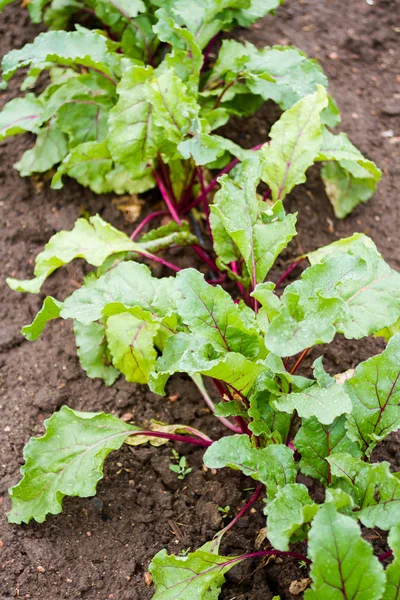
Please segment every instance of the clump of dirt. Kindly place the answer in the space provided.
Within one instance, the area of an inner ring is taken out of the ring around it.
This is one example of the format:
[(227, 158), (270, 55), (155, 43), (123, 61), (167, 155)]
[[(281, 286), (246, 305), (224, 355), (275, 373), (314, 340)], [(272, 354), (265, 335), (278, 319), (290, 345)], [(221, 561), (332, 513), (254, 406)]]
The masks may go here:
[[(145, 600), (152, 597), (152, 588), (147, 585), (145, 575), (150, 560), (163, 546), (171, 551), (198, 547), (221, 527), (223, 517), (217, 507), (229, 505), (233, 514), (242, 504), (254, 482), (227, 470), (216, 475), (202, 468), (202, 451), (180, 444), (175, 448), (186, 456), (192, 471), (183, 482), (169, 469), (171, 447), (123, 449), (109, 458), (95, 499), (65, 499), (62, 515), (48, 518), (45, 523), (19, 527), (6, 524), (5, 511), (10, 507), (6, 489), (17, 482), (23, 447), (30, 436), (43, 434), (43, 420), (63, 404), (82, 410), (103, 410), (121, 416), (131, 413), (134, 420), (144, 422), (153, 419), (194, 424), (216, 439), (222, 430), (207, 411), (190, 381), (183, 377), (175, 378), (169, 388), (169, 399), (155, 396), (144, 387), (129, 384), (121, 379), (110, 389), (99, 381), (89, 380), (79, 367), (70, 323), (53, 323), (34, 346), (19, 335), (20, 327), (31, 320), (44, 296), (17, 295), (4, 286), (1, 290), (0, 316), (2, 324), (0, 350), (2, 423), (0, 429), (1, 574), (0, 593), (3, 598), (114, 600)], [(335, 219), (319, 178), (318, 168), (311, 169), (307, 184), (296, 189), (287, 202), (288, 211), (299, 211), (299, 235), (281, 259), (282, 268), (292, 256), (361, 230), (372, 237), (387, 261), (399, 270), (400, 258), (397, 251), (400, 212), (398, 207), (400, 163), (399, 34), (395, 20), (397, 0), (381, 0), (373, 5), (363, 1), (344, 3), (340, 0), (290, 0), (278, 10), (277, 18), (267, 17), (248, 30), (238, 30), (235, 37), (249, 40), (261, 47), (266, 44), (294, 44), (320, 60), (330, 80), (330, 90), (342, 111), (344, 129), (355, 144), (384, 170), (384, 178), (374, 199), (341, 222)], [(28, 136), (3, 141), (0, 181), (2, 280), (7, 276), (30, 277), (34, 258), (54, 232), (71, 228), (81, 211), (96, 212), (120, 228), (128, 228), (108, 196), (97, 196), (69, 180), (61, 191), (52, 191), (46, 184), (40, 188), (31, 179), (21, 179), (11, 166), (32, 142)], [(221, 599), (269, 600), (278, 593), (282, 600), (295, 600), (303, 596), (290, 593), (291, 582), (307, 577), (306, 571), (293, 559), (245, 562), (228, 573)], [(40, 29), (31, 25), (25, 11), (17, 5), (9, 5), (0, 16), (0, 54), (31, 41)], [(383, 348), (380, 340), (337, 341), (328, 348), (322, 347), (327, 365), (336, 372), (345, 370)], [(257, 533), (265, 525), (261, 502), (256, 503), (257, 512), (246, 515), (224, 539), (222, 552), (235, 554), (253, 550)], [(245, 122), (234, 121), (229, 134), (248, 148), (263, 140), (269, 131), (269, 106)], [(45, 286), (45, 293), (64, 297), (73, 291), (83, 272), (83, 265), (78, 261), (55, 275)], [(381, 445), (374, 459), (390, 461), (395, 469), (399, 467), (399, 438), (393, 435)], [(1, 104), (18, 94), (17, 80), (1, 95)]]

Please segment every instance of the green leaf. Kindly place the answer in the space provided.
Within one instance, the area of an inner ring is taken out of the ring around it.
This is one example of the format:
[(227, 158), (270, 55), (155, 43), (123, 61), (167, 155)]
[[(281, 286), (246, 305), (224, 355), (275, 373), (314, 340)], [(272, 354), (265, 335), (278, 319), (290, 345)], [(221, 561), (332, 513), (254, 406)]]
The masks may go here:
[(289, 543), (301, 540), (307, 537), (307, 528), (306, 524), (310, 522), (318, 510), (319, 506), (312, 501), (310, 497), (307, 489), (304, 484), (293, 483), (289, 483), (279, 490), (276, 496), (267, 506), (265, 510), (267, 514), (267, 524), (268, 538), (273, 547), (282, 551), (287, 551), (289, 548)]
[(316, 160), (326, 160), (338, 162), (325, 164), (321, 172), (327, 194), (333, 206), (337, 218), (343, 218), (351, 212), (359, 203), (368, 201), (375, 191), (381, 176), (381, 172), (374, 163), (366, 159), (356, 147), (350, 142), (345, 133), (335, 135), (324, 129), (320, 156)]
[(86, 142), (73, 148), (58, 169), (52, 180), (52, 188), (59, 189), (63, 186), (62, 181), (62, 176), (67, 175), (77, 180), (80, 184), (89, 188), (96, 193), (107, 193), (113, 191), (119, 194), (128, 193), (140, 193), (149, 189), (154, 186), (154, 181), (152, 176), (148, 172), (144, 171), (139, 178), (133, 179), (129, 173), (123, 167), (115, 165), (109, 152), (106, 142)]
[(352, 516), (359, 519), (366, 527), (378, 527), (384, 530), (389, 530), (400, 521), (400, 481), (397, 474), (391, 474), (389, 463), (370, 464), (346, 454), (338, 454), (327, 458), (331, 466), (332, 474), (340, 481), (336, 484), (352, 496), (358, 509)]
[(400, 333), (400, 317), (392, 326), (384, 328), (374, 334), (374, 337), (383, 337), (386, 342), (387, 342), (394, 336), (399, 333)]
[[(150, 426), (145, 429), (152, 431), (163, 433), (193, 434), (208, 440), (210, 441), (208, 437), (195, 428), (182, 424), (167, 424), (159, 422), (160, 421), (150, 420)], [(131, 446), (137, 446), (148, 442), (151, 446), (158, 447), (166, 444), (171, 440), (161, 437), (154, 437), (145, 433), (143, 434), (136, 434), (125, 440), (125, 443)]]
[(203, 458), (204, 464), (210, 468), (221, 468), (228, 467), (240, 471), (267, 486), (268, 499), (272, 500), (284, 486), (295, 481), (297, 472), (292, 450), (282, 444), (272, 444), (262, 449), (253, 447), (247, 435), (234, 435), (225, 437), (214, 443), (208, 448)]
[(84, 324), (74, 321), (74, 332), (76, 340), (77, 350), (81, 366), (90, 378), (101, 378), (107, 386), (112, 385), (120, 375), (119, 371), (112, 366), (109, 351), (107, 344), (105, 328), (103, 324), (94, 323)]
[(164, 395), (165, 385), (171, 375), (177, 372), (187, 373), (191, 376), (201, 374), (223, 381), (229, 385), (233, 391), (246, 396), (249, 392), (257, 378), (263, 370), (263, 365), (251, 361), (237, 352), (227, 352), (220, 348), (214, 346), (205, 338), (200, 338), (193, 334), (180, 333), (168, 338), (166, 342), (163, 354), (156, 362), (156, 370), (151, 375), (149, 382), (150, 389), (155, 393)]
[(175, 313), (174, 294), (175, 278), (165, 278), (159, 279), (153, 278), (149, 269), (146, 265), (130, 261), (121, 263), (102, 276), (97, 279), (92, 279), (66, 299), (61, 315), (63, 319), (72, 318), (86, 324), (96, 321), (101, 318), (128, 311), (138, 318), (149, 320), (162, 321), (163, 317)]
[(101, 413), (78, 412), (64, 406), (61, 410), (45, 421), (46, 433), (42, 438), (32, 438), (24, 448), (25, 465), (21, 468), (22, 480), (10, 490), (12, 509), (7, 515), (10, 523), (28, 523), (33, 519), (40, 523), (44, 521), (48, 514), (59, 514), (62, 509), (62, 500), (65, 495), (84, 497), (95, 495), (97, 482), (103, 477), (103, 463), (108, 454), (113, 450), (120, 448), (124, 441), (136, 428), (121, 421), (114, 416)]
[(6, 104), (0, 114), (0, 140), (27, 131), (37, 133), (41, 118), (43, 108), (41, 102), (33, 94), (29, 93), (23, 98), (14, 98)]
[[(240, 180), (236, 182), (226, 176), (221, 177), (219, 181), (221, 188), (216, 195), (211, 210), (217, 219), (212, 222), (217, 228), (221, 223), (226, 233), (231, 239), (232, 248), (237, 248), (244, 259), (248, 271), (252, 279), (253, 287), (264, 280), (268, 272), (274, 263), (276, 258), (296, 233), (295, 227), (296, 215), (285, 215), (281, 203), (276, 203), (272, 208), (257, 198), (256, 191), (259, 180), (260, 165), (258, 159), (243, 162)], [(222, 250), (225, 254), (225, 243)]]
[(318, 84), (318, 91), (311, 95), (305, 97), (284, 113), (279, 120), (275, 123), (270, 132), (271, 142), (263, 146), (260, 152), (263, 161), (262, 178), (270, 187), (273, 199), (282, 200), (297, 185), (304, 182), (306, 178), (305, 174), (307, 170), (314, 162), (319, 153), (322, 141), (321, 122), (320, 113), (328, 104), (326, 89)]
[(353, 407), (347, 426), (349, 434), (354, 439), (358, 441), (365, 452), (371, 452), (377, 441), (383, 440), (391, 432), (400, 428), (400, 334), (396, 334), (390, 341), (386, 349), (379, 355), (359, 364), (353, 376), (345, 384), (346, 391), (351, 399)]
[(350, 413), (352, 409), (352, 405), (349, 397), (345, 390), (343, 385), (338, 384), (334, 384), (329, 387), (321, 387), (316, 383), (302, 392), (285, 395), (274, 401), (273, 405), (279, 410), (291, 414), (296, 410), (300, 417), (307, 418), (316, 417), (321, 424), (328, 425), (332, 423), (336, 418), (345, 413)]
[(110, 112), (109, 121), (109, 127), (108, 146), (113, 159), (123, 166), (136, 178), (146, 167), (146, 163), (157, 155), (161, 142), (161, 132), (154, 122), (154, 109), (148, 98), (148, 89), (147, 84), (154, 75), (152, 67), (133, 66), (125, 71), (117, 88), (119, 96), (118, 102)]
[(400, 593), (400, 525), (398, 524), (392, 528), (389, 534), (388, 541), (389, 545), (393, 552), (394, 556), (394, 561), (386, 568), (386, 584), (384, 594), (382, 600), (398, 600)]
[(271, 405), (271, 399), (275, 396), (266, 390), (256, 392), (251, 395), (249, 400), (250, 406), (248, 410), (248, 415), (252, 420), (248, 426), (250, 430), (254, 435), (263, 437), (267, 439), (272, 439), (276, 444), (285, 443), (289, 432), (291, 417), (290, 415), (274, 410)]
[(224, 574), (240, 561), (242, 557), (225, 557), (211, 552), (210, 542), (196, 551), (184, 556), (168, 555), (165, 549), (157, 553), (150, 564), (149, 570), (152, 575), (156, 590), (152, 600), (171, 600), (184, 597), (188, 600), (218, 600), (220, 590), (225, 581)]
[(282, 296), (279, 314), (274, 317), (266, 333), (265, 344), (270, 351), (281, 356), (289, 356), (313, 345), (332, 341), (336, 332), (342, 332), (347, 339), (358, 339), (391, 325), (397, 320), (400, 309), (400, 276), (384, 261), (371, 240), (365, 236), (355, 235), (350, 238), (336, 242), (309, 255), (312, 266), (303, 272), (301, 279), (286, 287)]
[(226, 352), (239, 352), (249, 358), (257, 358), (261, 350), (259, 336), (255, 330), (249, 328), (243, 319), (238, 305), (234, 303), (230, 295), (217, 285), (213, 286), (205, 282), (203, 275), (194, 269), (186, 269), (179, 272), (176, 277), (177, 285), (180, 294), (177, 298), (177, 310), (183, 321), (193, 333), (206, 339), (218, 348)]
[(333, 505), (329, 503), (322, 506), (313, 521), (309, 536), (309, 556), (312, 560), (311, 575), (313, 581), (311, 590), (307, 590), (305, 594), (305, 600), (345, 600), (350, 598), (354, 600), (381, 600), (383, 592), (385, 577), (382, 565), (374, 555), (371, 545), (362, 539), (360, 528), (350, 517), (337, 513)]
[(68, 136), (70, 148), (80, 144), (93, 141), (98, 142), (102, 142), (106, 139), (108, 132), (108, 124), (107, 124), (109, 112), (113, 104), (113, 99), (105, 96), (93, 100), (85, 99), (68, 102), (58, 110), (56, 122), (60, 130)]
[(133, 251), (137, 246), (124, 233), (119, 231), (104, 221), (97, 214), (88, 220), (81, 218), (76, 221), (74, 228), (70, 231), (62, 231), (54, 235), (46, 245), (45, 249), (35, 258), (34, 280), (25, 280), (7, 279), (8, 285), (14, 290), (23, 292), (38, 293), (43, 283), (52, 272), (76, 258), (84, 258), (90, 265), (99, 266), (112, 254), (125, 251)]
[(107, 319), (106, 330), (107, 342), (114, 366), (124, 374), (127, 381), (139, 383), (147, 383), (150, 372), (154, 369), (157, 353), (154, 347), (154, 339), (158, 331), (159, 325), (155, 323), (150, 323), (141, 320), (128, 313), (123, 313), (111, 316)]
[(14, 166), (19, 172), (22, 177), (28, 176), (34, 173), (42, 173), (47, 171), (52, 167), (62, 161), (68, 152), (67, 138), (63, 132), (58, 128), (56, 121), (52, 121), (46, 128), (40, 130), (35, 144), (33, 148), (25, 151), (22, 157)]
[(21, 332), (27, 340), (32, 341), (36, 340), (39, 337), (49, 321), (59, 317), (63, 303), (50, 296), (44, 299), (42, 307), (35, 317), (31, 324), (22, 328)]
[(3, 79), (7, 82), (19, 68), (30, 66), (43, 68), (44, 64), (56, 63), (57, 65), (85, 67), (99, 71), (109, 78), (114, 79), (119, 71), (120, 56), (114, 51), (116, 45), (101, 34), (80, 27), (77, 31), (70, 32), (60, 31), (52, 31), (39, 34), (35, 39), (33, 43), (27, 44), (19, 50), (12, 50), (3, 57), (2, 61)]
[(342, 415), (334, 420), (331, 424), (325, 425), (319, 422), (317, 418), (303, 419), (302, 424), (295, 438), (294, 444), (301, 456), (300, 467), (303, 473), (320, 480), (325, 485), (329, 485), (331, 478), (330, 465), (326, 459), (336, 453), (347, 453), (357, 457), (361, 455), (358, 445), (348, 437), (345, 426), (346, 422), (346, 416)]

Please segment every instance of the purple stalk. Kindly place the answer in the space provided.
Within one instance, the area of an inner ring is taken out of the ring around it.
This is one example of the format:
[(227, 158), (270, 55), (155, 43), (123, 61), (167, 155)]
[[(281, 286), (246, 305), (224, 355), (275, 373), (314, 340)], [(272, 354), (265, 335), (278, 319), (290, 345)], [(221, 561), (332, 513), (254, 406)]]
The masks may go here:
[(218, 32), (210, 41), (204, 51), (204, 53), (203, 64), (201, 68), (201, 72), (203, 72), (206, 66), (208, 59), (213, 48), (220, 35)]
[(263, 197), (263, 201), (266, 201), (271, 195), (271, 190), (270, 188), (264, 193)]
[[(218, 179), (223, 175), (231, 171), (240, 161), (239, 159), (235, 158), (225, 167), (221, 170), (218, 174), (205, 189), (204, 192), (202, 191), (197, 198), (192, 201), (184, 210), (184, 214), (185, 214), (202, 202), (202, 196), (208, 197), (207, 196), (214, 188), (218, 183)], [(265, 143), (259, 144), (249, 150), (255, 151), (259, 150)]]
[[(215, 413), (215, 407), (213, 402), (211, 398), (208, 394), (203, 382), (202, 377), (196, 375), (191, 377), (193, 381), (200, 392), (205, 402), (213, 414)], [(236, 433), (243, 433), (240, 427), (236, 426), (230, 422), (227, 418), (223, 417), (217, 417), (220, 421), (224, 425), (231, 430)]]
[(136, 228), (133, 232), (130, 237), (131, 240), (134, 240), (135, 238), (143, 229), (150, 221), (159, 216), (169, 215), (168, 211), (164, 210), (160, 210), (154, 212), (150, 214), (142, 220), (142, 221)]
[(303, 256), (290, 265), (279, 278), (277, 282), (276, 283), (275, 287), (278, 288), (281, 284), (292, 272), (306, 257)]
[(203, 261), (203, 262), (207, 264), (214, 273), (218, 274), (219, 271), (214, 261), (209, 257), (207, 253), (198, 246), (197, 245), (193, 245), (192, 247), (193, 249)]
[(239, 520), (250, 508), (255, 502), (258, 498), (261, 492), (263, 485), (259, 484), (256, 489), (254, 493), (250, 499), (241, 509), (231, 522), (216, 535), (212, 548), (212, 551), (220, 540), (222, 536), (234, 526)]
[(177, 266), (153, 254), (142, 251), (135, 249), (135, 253), (136, 252), (141, 255), (161, 264), (167, 267), (176, 272), (179, 272), (181, 269)]
[(132, 435), (141, 435), (151, 437), (167, 439), (173, 441), (182, 442), (203, 447), (207, 447), (211, 446), (213, 442), (202, 438), (189, 437), (184, 435), (153, 431), (141, 430), (132, 432)]
[(162, 180), (155, 170), (154, 175), (158, 186), (164, 200), (167, 205), (169, 211), (174, 220), (178, 225), (182, 225), (182, 222), (178, 215), (174, 206), (169, 196)]
[(385, 560), (387, 558), (391, 557), (393, 555), (393, 551), (391, 550), (388, 551), (378, 556), (378, 560), (381, 561)]

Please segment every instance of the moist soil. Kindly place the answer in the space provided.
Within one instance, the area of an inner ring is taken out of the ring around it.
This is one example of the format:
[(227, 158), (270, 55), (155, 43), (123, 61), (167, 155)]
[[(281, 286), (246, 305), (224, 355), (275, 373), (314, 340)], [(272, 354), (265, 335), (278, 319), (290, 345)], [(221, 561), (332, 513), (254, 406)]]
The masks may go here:
[[(84, 599), (89, 600), (148, 600), (154, 593), (145, 574), (152, 556), (165, 546), (170, 553), (197, 548), (223, 526), (219, 507), (229, 505), (233, 516), (255, 483), (228, 469), (215, 474), (202, 468), (202, 450), (180, 444), (175, 447), (186, 456), (192, 471), (183, 482), (169, 469), (171, 446), (124, 448), (110, 456), (95, 499), (65, 498), (61, 515), (49, 517), (45, 523), (16, 526), (7, 524), (5, 514), (10, 505), (6, 489), (18, 481), (23, 447), (30, 436), (43, 434), (43, 421), (64, 404), (80, 410), (109, 412), (145, 423), (153, 418), (167, 422), (183, 422), (199, 427), (216, 440), (222, 431), (206, 409), (191, 382), (183, 377), (172, 379), (166, 399), (151, 394), (146, 388), (118, 380), (112, 388), (106, 388), (100, 381), (88, 379), (79, 367), (70, 322), (52, 323), (37, 343), (27, 343), (19, 333), (21, 326), (31, 321), (44, 296), (17, 295), (2, 284), (0, 310), (2, 329), (0, 344), (1, 391), (0, 460), (0, 557), (1, 569), (0, 594), (2, 599), (28, 598), (32, 600)], [(292, 257), (358, 231), (371, 235), (384, 257), (394, 268), (400, 269), (398, 248), (400, 176), (400, 70), (399, 66), (400, 6), (398, 0), (288, 0), (275, 17), (269, 16), (248, 30), (238, 30), (232, 34), (239, 40), (249, 40), (260, 47), (267, 44), (294, 44), (319, 60), (330, 80), (330, 90), (343, 113), (342, 127), (361, 151), (383, 168), (384, 178), (375, 197), (342, 222), (335, 218), (320, 181), (318, 167), (310, 170), (307, 184), (296, 189), (287, 201), (288, 211), (299, 211), (298, 237), (279, 261), (280, 270), (286, 267)], [(132, 229), (107, 196), (97, 196), (69, 180), (61, 191), (51, 191), (47, 182), (21, 179), (12, 166), (33, 140), (26, 135), (3, 142), (0, 174), (2, 283), (6, 276), (31, 277), (33, 259), (54, 232), (71, 228), (82, 211), (96, 213), (128, 232)], [(307, 577), (307, 571), (292, 559), (244, 562), (227, 575), (221, 598), (228, 600), (269, 600), (278, 593), (282, 600), (302, 598), (288, 591), (292, 582)], [(325, 362), (332, 371), (341, 372), (383, 349), (379, 340), (346, 341), (342, 339), (316, 353), (325, 353)], [(0, 17), (0, 54), (31, 41), (41, 29), (32, 25), (18, 4), (7, 7)], [(257, 534), (264, 525), (261, 501), (225, 538), (221, 549), (226, 555), (254, 551)], [(225, 132), (248, 148), (266, 139), (274, 110), (268, 105), (247, 121), (234, 121)], [(72, 292), (82, 276), (85, 266), (79, 260), (47, 281), (44, 293), (64, 297)], [(399, 438), (392, 434), (381, 446), (374, 459), (390, 461), (395, 469), (399, 470)], [(18, 79), (1, 95), (1, 104), (18, 94)], [(377, 531), (367, 534), (377, 547), (385, 548), (385, 538)], [(187, 265), (193, 258), (185, 254), (181, 263)]]

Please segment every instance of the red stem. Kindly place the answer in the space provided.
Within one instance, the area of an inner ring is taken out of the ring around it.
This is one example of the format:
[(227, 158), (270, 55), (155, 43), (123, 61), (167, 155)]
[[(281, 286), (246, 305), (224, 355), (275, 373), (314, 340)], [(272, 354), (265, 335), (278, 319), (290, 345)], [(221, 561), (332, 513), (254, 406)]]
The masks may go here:
[(160, 210), (149, 214), (149, 215), (142, 220), (142, 221), (136, 228), (133, 232), (130, 237), (131, 240), (134, 240), (135, 238), (151, 220), (160, 216), (169, 215), (168, 211), (164, 210)]
[(201, 68), (201, 72), (203, 72), (205, 68), (210, 54), (216, 42), (220, 35), (220, 33), (217, 33), (210, 41), (206, 47), (204, 51), (203, 58), (203, 64)]
[(214, 106), (214, 109), (216, 109), (219, 107), (225, 93), (236, 83), (236, 78), (235, 80), (229, 83), (223, 90), (217, 99), (217, 100)]
[(136, 250), (134, 251), (141, 255), (161, 264), (167, 267), (176, 272), (179, 272), (181, 269), (177, 266), (153, 254), (145, 252), (145, 251), (141, 252), (140, 250)]
[(161, 178), (155, 170), (154, 175), (158, 186), (165, 202), (171, 215), (174, 220), (178, 225), (182, 225), (182, 222), (178, 215), (174, 206), (170, 198), (163, 182)]
[(210, 268), (215, 274), (218, 274), (219, 272), (218, 268), (213, 260), (209, 257), (207, 253), (198, 246), (196, 245), (191, 246), (198, 255)]
[(290, 371), (290, 374), (294, 374), (295, 373), (297, 369), (303, 361), (304, 359), (307, 355), (311, 348), (305, 348), (307, 349), (303, 350), (299, 357)]
[[(184, 214), (185, 214), (198, 205), (202, 200), (202, 195), (207, 196), (214, 188), (218, 183), (218, 178), (227, 173), (231, 171), (240, 161), (239, 159), (235, 158), (225, 167), (221, 170), (218, 174), (198, 197), (191, 202), (184, 210)], [(250, 150), (255, 151), (259, 150), (264, 144), (260, 144), (250, 149)]]
[(281, 284), (292, 272), (300, 263), (304, 261), (306, 257), (303, 256), (290, 265), (282, 275), (281, 275), (276, 283), (275, 287), (278, 288)]
[(378, 560), (381, 561), (385, 560), (387, 558), (391, 557), (393, 555), (393, 551), (391, 550), (388, 551), (378, 556)]
[(132, 435), (141, 435), (151, 437), (167, 439), (172, 441), (182, 442), (203, 447), (207, 447), (211, 446), (213, 442), (205, 439), (186, 436), (185, 435), (173, 434), (161, 432), (153, 431), (141, 430), (132, 432)]

